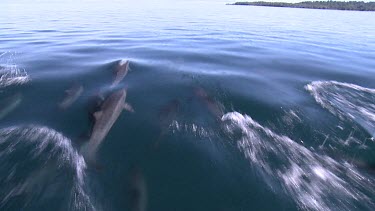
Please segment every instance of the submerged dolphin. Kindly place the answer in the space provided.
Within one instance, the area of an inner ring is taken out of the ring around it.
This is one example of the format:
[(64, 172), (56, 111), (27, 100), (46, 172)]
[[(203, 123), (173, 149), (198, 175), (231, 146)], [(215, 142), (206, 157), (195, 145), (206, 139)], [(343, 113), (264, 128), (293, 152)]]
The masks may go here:
[(120, 83), (127, 74), (129, 70), (129, 61), (127, 60), (120, 60), (117, 65), (114, 73), (115, 75), (115, 77), (112, 83), (112, 87), (115, 86)]
[(163, 128), (168, 128), (171, 123), (176, 119), (178, 112), (179, 109), (181, 105), (181, 102), (178, 100), (176, 99), (169, 102), (160, 109), (158, 117), (159, 117), (160, 126)]
[(142, 173), (139, 169), (134, 169), (131, 175), (130, 186), (130, 205), (131, 211), (145, 211), (147, 207), (147, 186), (144, 177)]
[(4, 118), (6, 116), (18, 107), (22, 101), (22, 95), (18, 93), (18, 94), (15, 95), (8, 98), (4, 100), (2, 100), (2, 102), (0, 106), (0, 119)]
[(9, 196), (17, 196), (23, 194), (27, 194), (31, 195), (35, 194), (39, 194), (43, 192), (48, 185), (54, 184), (55, 181), (58, 173), (58, 169), (59, 165), (56, 161), (49, 161), (46, 163), (40, 168), (34, 171), (25, 179), (23, 183), (20, 183), (14, 188)]
[(220, 120), (224, 114), (224, 106), (209, 95), (203, 88), (199, 87), (198, 87), (194, 89), (194, 93), (197, 98), (206, 106), (211, 115), (215, 117), (216, 120)]
[(129, 104), (125, 103), (126, 96), (126, 92), (125, 88), (120, 90), (116, 91), (106, 98), (100, 108), (100, 110), (94, 113), (95, 121), (89, 141), (81, 147), (81, 152), (85, 158), (86, 162), (95, 162), (95, 155), (100, 145), (120, 115), (123, 109), (125, 109), (129, 111), (134, 112), (133, 108)]
[(59, 105), (60, 108), (62, 109), (66, 109), (74, 103), (82, 93), (83, 91), (83, 86), (78, 84), (76, 84), (72, 86), (72, 87), (65, 91), (65, 96), (63, 100)]
[(181, 102), (179, 100), (175, 99), (171, 101), (170, 101), (159, 110), (158, 118), (159, 120), (160, 134), (158, 138), (153, 145), (155, 145), (152, 147), (156, 148), (158, 147), (160, 142), (164, 135), (166, 135), (168, 133), (170, 125), (172, 124), (172, 122), (176, 120), (179, 110), (181, 106)]

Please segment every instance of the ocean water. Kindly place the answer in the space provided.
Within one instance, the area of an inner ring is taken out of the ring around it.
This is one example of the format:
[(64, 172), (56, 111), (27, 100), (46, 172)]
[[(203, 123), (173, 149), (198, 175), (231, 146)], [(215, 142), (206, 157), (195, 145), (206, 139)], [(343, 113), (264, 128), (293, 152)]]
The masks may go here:
[[(28, 2), (1, 2), (0, 32), (0, 210), (236, 210), (375, 210), (375, 13), (367, 12), (236, 6), (230, 6), (221, 1), (172, 1), (150, 2), (146, 1), (86, 2)], [(99, 147), (93, 163), (89, 163), (80, 149), (89, 139), (93, 118), (93, 111), (100, 109), (96, 104), (98, 94), (105, 98), (123, 87), (127, 92), (126, 102), (130, 104), (135, 112), (123, 111)], [(118, 85), (111, 86), (117, 64), (128, 59), (130, 71)], [(70, 87), (83, 87), (75, 101), (63, 110), (60, 105)]]

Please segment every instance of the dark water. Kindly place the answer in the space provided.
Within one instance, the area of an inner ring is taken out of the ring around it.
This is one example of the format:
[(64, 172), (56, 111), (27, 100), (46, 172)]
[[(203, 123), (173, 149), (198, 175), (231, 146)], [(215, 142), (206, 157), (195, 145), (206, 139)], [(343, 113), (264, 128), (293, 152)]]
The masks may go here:
[[(375, 13), (257, 7), (226, 6), (222, 3), (209, 2), (137, 3), (127, 1), (111, 3), (1, 3), (0, 26), (0, 160), (0, 210), (9, 210), (375, 210), (375, 205)], [(127, 101), (135, 109), (134, 114), (124, 110), (98, 149), (96, 166), (87, 165), (79, 150), (80, 146), (87, 139), (94, 96), (101, 92), (109, 94), (123, 87), (127, 88)], [(110, 87), (115, 67), (120, 59), (129, 59), (131, 71), (117, 87)], [(82, 94), (68, 109), (62, 110), (57, 106), (63, 99), (65, 90), (76, 84), (83, 86)]]

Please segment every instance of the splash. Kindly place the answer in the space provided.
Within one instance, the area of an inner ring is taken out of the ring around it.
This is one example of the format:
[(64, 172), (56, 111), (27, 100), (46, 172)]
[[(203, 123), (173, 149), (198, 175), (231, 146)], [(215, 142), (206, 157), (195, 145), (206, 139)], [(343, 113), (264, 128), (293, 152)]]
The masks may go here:
[(25, 69), (19, 68), (18, 65), (14, 64), (15, 56), (16, 58), (16, 53), (14, 52), (4, 52), (0, 54), (0, 88), (9, 86), (14, 85), (19, 85), (24, 84), (30, 81), (30, 78)]
[(11, 127), (0, 130), (0, 160), (1, 158), (0, 170), (2, 173), (0, 176), (0, 209), (28, 209), (38, 207), (48, 206), (47, 204), (52, 203), (59, 208), (67, 210), (95, 210), (85, 189), (85, 172), (86, 165), (82, 156), (78, 154), (71, 144), (71, 141), (60, 133), (47, 127), (29, 125), (31, 126)]
[(185, 133), (194, 137), (199, 138), (209, 138), (215, 135), (214, 131), (212, 129), (192, 123), (187, 123), (181, 122), (174, 120), (169, 126), (168, 128), (173, 134), (178, 133)]
[(371, 89), (352, 84), (333, 81), (316, 81), (309, 84), (304, 87), (309, 91), (316, 101), (318, 103), (324, 108), (341, 119), (342, 120), (347, 120), (352, 121), (358, 124), (364, 128), (371, 136), (375, 137), (375, 89)]
[(29, 76), (25, 70), (20, 68), (16, 65), (8, 65), (0, 67), (0, 88), (3, 87), (5, 87), (13, 85), (21, 85), (26, 83), (30, 81), (30, 77)]
[(320, 154), (310, 150), (294, 141), (288, 137), (279, 135), (256, 122), (249, 116), (234, 112), (223, 115), (222, 119), (226, 131), (231, 138), (235, 140), (239, 149), (250, 162), (251, 165), (271, 189), (280, 186), (282, 191), (293, 199), (300, 208), (304, 210), (355, 210), (359, 209), (374, 210), (375, 206), (375, 180), (362, 175), (355, 167), (348, 163), (344, 162), (341, 163), (328, 156)]

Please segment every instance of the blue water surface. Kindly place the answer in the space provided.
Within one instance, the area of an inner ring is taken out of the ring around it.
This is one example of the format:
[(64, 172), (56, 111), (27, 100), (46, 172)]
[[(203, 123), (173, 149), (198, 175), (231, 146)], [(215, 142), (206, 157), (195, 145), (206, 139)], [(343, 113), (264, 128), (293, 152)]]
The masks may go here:
[[(300, 9), (225, 5), (224, 1), (142, 1), (106, 1), (26, 2), (6, 1), (0, 4), (0, 184), (0, 210), (270, 210), (375, 210), (375, 205), (375, 82), (375, 12)], [(127, 101), (135, 109), (134, 113), (123, 111), (100, 146), (95, 167), (87, 164), (79, 148), (89, 139), (95, 97), (101, 92), (105, 97), (120, 88), (127, 88)], [(130, 61), (130, 71), (118, 86), (110, 87), (115, 67), (121, 59)], [(83, 87), (82, 93), (68, 109), (62, 109), (58, 106), (65, 96), (64, 91), (77, 84)]]

